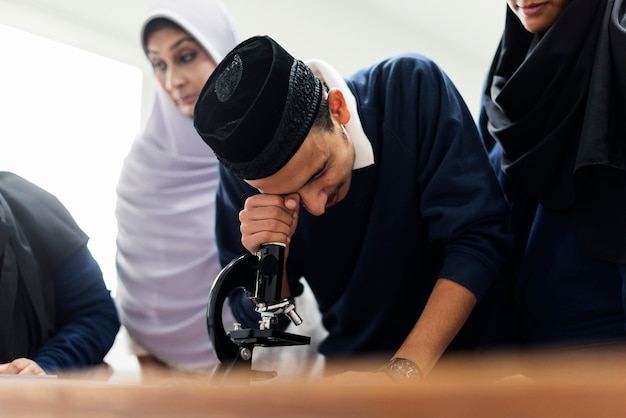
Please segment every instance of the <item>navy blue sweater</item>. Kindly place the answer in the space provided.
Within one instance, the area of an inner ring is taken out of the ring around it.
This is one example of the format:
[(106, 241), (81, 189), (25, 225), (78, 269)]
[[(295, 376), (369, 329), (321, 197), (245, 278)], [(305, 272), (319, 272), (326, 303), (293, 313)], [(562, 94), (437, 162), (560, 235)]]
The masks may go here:
[[(316, 297), (329, 335), (319, 350), (328, 357), (361, 354), (369, 356), (392, 352), (398, 348), (416, 323), (437, 278), (444, 277), (463, 285), (479, 297), (486, 291), (510, 250), (510, 238), (507, 231), (508, 209), (470, 113), (453, 84), (434, 63), (419, 55), (406, 55), (387, 60), (357, 73), (346, 81), (357, 102), (358, 112), (365, 132), (373, 146), (375, 165), (354, 170), (350, 190), (346, 198), (318, 218), (301, 210), (297, 230), (291, 242), (287, 269), (292, 290), (298, 288), (297, 279), (305, 276)], [(241, 247), (238, 216), (246, 197), (257, 192), (221, 167), (221, 182), (217, 196), (217, 235), (221, 261), (224, 265), (246, 251)], [(234, 311), (247, 326), (254, 327), (256, 318), (235, 302)]]

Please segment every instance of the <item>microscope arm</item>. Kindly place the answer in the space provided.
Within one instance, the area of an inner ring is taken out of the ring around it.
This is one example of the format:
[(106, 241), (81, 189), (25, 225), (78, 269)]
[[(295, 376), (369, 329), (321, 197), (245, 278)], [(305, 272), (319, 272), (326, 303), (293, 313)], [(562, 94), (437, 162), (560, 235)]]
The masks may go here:
[(222, 310), (225, 302), (230, 293), (236, 289), (241, 289), (249, 293), (254, 289), (256, 280), (256, 273), (258, 265), (258, 258), (252, 254), (247, 254), (232, 261), (219, 273), (211, 288), (209, 295), (209, 300), (207, 306), (207, 324), (209, 337), (217, 357), (220, 361), (236, 358), (239, 352), (239, 345), (233, 342), (226, 332), (224, 326), (222, 318)]

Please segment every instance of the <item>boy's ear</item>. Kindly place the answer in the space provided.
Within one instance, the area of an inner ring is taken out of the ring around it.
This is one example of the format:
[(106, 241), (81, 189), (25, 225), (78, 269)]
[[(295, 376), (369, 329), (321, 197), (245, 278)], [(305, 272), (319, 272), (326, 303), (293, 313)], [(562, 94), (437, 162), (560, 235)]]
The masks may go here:
[(350, 119), (350, 112), (347, 103), (343, 94), (340, 89), (334, 88), (329, 91), (327, 96), (329, 111), (332, 116), (336, 116), (338, 119), (340, 124), (344, 125), (347, 124)]

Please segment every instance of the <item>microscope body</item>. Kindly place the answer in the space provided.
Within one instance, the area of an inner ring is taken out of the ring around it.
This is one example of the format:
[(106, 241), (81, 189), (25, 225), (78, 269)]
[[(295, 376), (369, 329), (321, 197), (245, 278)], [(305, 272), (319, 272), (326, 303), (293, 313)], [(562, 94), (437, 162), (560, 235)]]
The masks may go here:
[(257, 253), (259, 260), (257, 276), (257, 280), (255, 286), (255, 293), (252, 299), (256, 306), (255, 310), (261, 315), (260, 325), (260, 329), (270, 329), (273, 322), (277, 319), (276, 315), (282, 313), (288, 316), (295, 325), (300, 325), (302, 320), (295, 310), (295, 306), (292, 298), (281, 298), (282, 286), (285, 246), (281, 244), (273, 244), (264, 244)]
[[(242, 370), (251, 371), (252, 353), (255, 346), (281, 346), (310, 344), (310, 337), (283, 332), (270, 328), (277, 322), (279, 314), (284, 314), (296, 325), (300, 325), (302, 320), (296, 311), (292, 298), (282, 298), (282, 291), (285, 245), (280, 243), (263, 244), (255, 255), (247, 254), (232, 261), (219, 273), (210, 291), (207, 309), (207, 322), (209, 337), (220, 363), (213, 378), (219, 379), (230, 375), (235, 369), (241, 374)], [(222, 319), (222, 309), (227, 298), (235, 289), (242, 289), (255, 306), (255, 311), (260, 314), (259, 328), (241, 328), (240, 324), (235, 323), (230, 331), (226, 332)]]

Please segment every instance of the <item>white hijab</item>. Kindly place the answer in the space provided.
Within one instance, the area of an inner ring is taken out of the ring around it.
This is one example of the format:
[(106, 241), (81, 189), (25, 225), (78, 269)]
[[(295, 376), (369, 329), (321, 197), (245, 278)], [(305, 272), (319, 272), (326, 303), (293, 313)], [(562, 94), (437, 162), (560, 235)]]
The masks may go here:
[[(118, 225), (116, 266), (118, 274), (116, 297), (121, 319), (133, 341), (166, 363), (177, 368), (194, 370), (212, 368), (217, 362), (208, 337), (206, 322), (206, 306), (209, 289), (220, 268), (214, 238), (214, 201), (218, 178), (218, 163), (212, 151), (200, 138), (193, 127), (192, 119), (178, 111), (162, 89), (158, 86), (152, 112), (142, 132), (136, 137), (126, 158), (118, 181), (116, 214)], [(172, 0), (155, 2), (143, 25), (157, 17), (165, 17), (175, 22), (195, 38), (218, 63), (239, 41), (233, 22), (219, 0)]]

